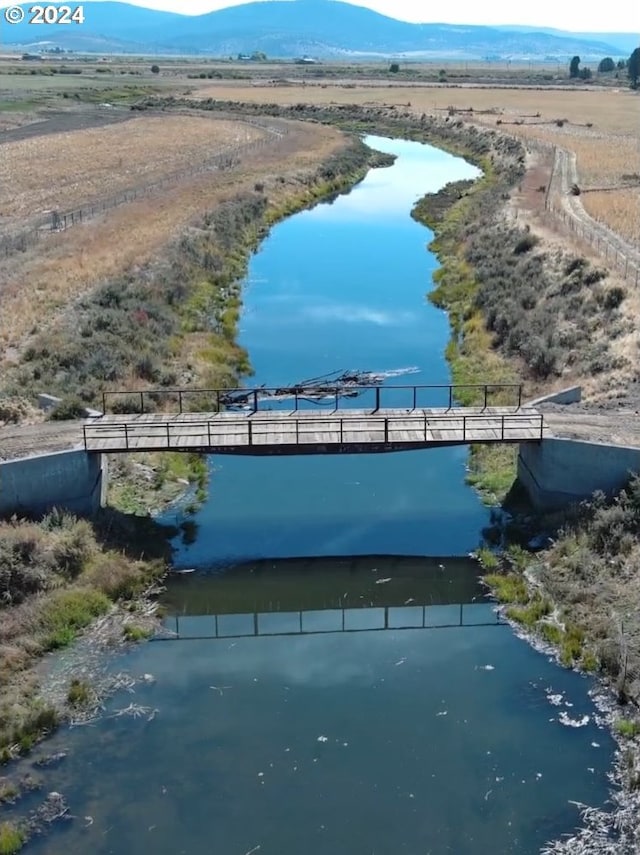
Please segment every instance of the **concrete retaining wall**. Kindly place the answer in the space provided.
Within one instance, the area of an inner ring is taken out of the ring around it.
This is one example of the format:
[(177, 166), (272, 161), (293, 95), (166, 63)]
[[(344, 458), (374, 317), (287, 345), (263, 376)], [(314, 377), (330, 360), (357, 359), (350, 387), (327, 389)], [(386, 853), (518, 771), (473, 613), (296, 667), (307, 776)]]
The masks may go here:
[(588, 498), (598, 489), (610, 495), (619, 491), (629, 479), (630, 474), (640, 472), (640, 448), (614, 446), (568, 439), (550, 438), (539, 443), (521, 444), (518, 459), (518, 479), (527, 492), (534, 506), (540, 509), (557, 509), (577, 500)]
[(0, 518), (15, 514), (29, 516), (40, 516), (55, 507), (70, 511), (81, 516), (90, 516), (105, 504), (107, 482), (106, 457), (97, 453), (89, 454), (84, 451), (67, 451), (56, 453), (0, 462)]
[(565, 405), (580, 402), (581, 400), (582, 386), (572, 386), (540, 397), (526, 403), (526, 406), (535, 407), (544, 403), (555, 403)]

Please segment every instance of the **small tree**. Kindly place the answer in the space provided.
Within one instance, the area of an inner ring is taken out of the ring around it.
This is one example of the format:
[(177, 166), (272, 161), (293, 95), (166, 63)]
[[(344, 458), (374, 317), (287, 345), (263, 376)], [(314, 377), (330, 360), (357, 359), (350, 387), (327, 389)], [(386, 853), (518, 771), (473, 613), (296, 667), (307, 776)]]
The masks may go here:
[(587, 67), (584, 67), (579, 70), (578, 77), (581, 79), (586, 80), (591, 78), (592, 74), (591, 69)]
[(394, 73), (398, 73), (400, 69), (398, 63), (392, 63), (389, 68), (389, 72)]
[(630, 79), (632, 89), (638, 89), (638, 82), (640, 78), (640, 46), (639, 48), (635, 48), (628, 60), (627, 67), (628, 75)]
[(154, 74), (158, 74), (160, 71), (160, 69), (158, 65), (155, 64), (151, 66), (151, 72)]
[(617, 63), (617, 67), (620, 71), (621, 70), (625, 69), (627, 67), (628, 61), (623, 59), (620, 59)]
[(598, 66), (598, 73), (606, 73), (614, 71), (616, 67), (614, 61), (611, 57), (607, 57), (602, 59)]
[(576, 55), (571, 59), (570, 64), (569, 71), (569, 75), (572, 79), (578, 77), (581, 58)]

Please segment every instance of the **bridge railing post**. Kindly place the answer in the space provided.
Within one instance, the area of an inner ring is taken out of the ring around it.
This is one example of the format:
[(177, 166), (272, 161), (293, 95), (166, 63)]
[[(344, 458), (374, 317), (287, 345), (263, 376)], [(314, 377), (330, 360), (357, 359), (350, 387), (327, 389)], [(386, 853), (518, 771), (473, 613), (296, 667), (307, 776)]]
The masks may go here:
[(380, 408), (380, 387), (376, 385), (375, 390), (375, 403), (374, 414), (376, 411), (377, 413)]
[(253, 394), (253, 411), (254, 413), (258, 411), (259, 404), (258, 403), (258, 391), (254, 389)]
[(463, 415), (463, 443), (466, 439), (466, 415)]
[(144, 392), (142, 391), (139, 393), (140, 397), (140, 413), (143, 414), (144, 412)]
[(102, 395), (102, 413), (106, 415), (106, 394), (103, 390)]
[(207, 434), (208, 446), (211, 447), (211, 422), (207, 420)]
[(483, 410), (486, 410), (487, 406), (488, 386), (487, 384), (484, 384), (484, 397)]
[(129, 449), (128, 432), (128, 426), (125, 422), (124, 429), (125, 427), (125, 449), (127, 450)]
[(413, 388), (413, 404), (412, 411), (415, 411), (417, 407), (417, 388), (415, 385)]
[(449, 397), (448, 410), (452, 410), (453, 398), (453, 386), (449, 384)]
[(179, 413), (182, 414), (183, 412), (183, 395), (182, 390), (179, 390), (178, 394), (179, 408)]
[(342, 446), (343, 442), (343, 418), (340, 418), (340, 443)]
[(87, 442), (86, 425), (83, 425), (83, 436), (84, 448), (86, 452), (87, 450)]
[(221, 405), (220, 390), (216, 390), (216, 411), (220, 413)]
[(170, 426), (168, 421), (166, 424), (167, 449), (168, 448), (170, 448)]
[(384, 422), (384, 443), (388, 445), (389, 437), (389, 421), (388, 417), (385, 417)]
[(504, 440), (504, 438), (505, 416), (503, 414), (501, 417), (501, 440)]
[(339, 391), (337, 387), (336, 386), (335, 393), (335, 411), (337, 411), (339, 407)]
[(252, 428), (253, 422), (249, 419), (247, 420), (248, 430), (248, 445), (252, 447), (253, 441), (253, 433)]
[(518, 388), (518, 407), (517, 405), (518, 411), (521, 407), (522, 401), (522, 385), (519, 385)]

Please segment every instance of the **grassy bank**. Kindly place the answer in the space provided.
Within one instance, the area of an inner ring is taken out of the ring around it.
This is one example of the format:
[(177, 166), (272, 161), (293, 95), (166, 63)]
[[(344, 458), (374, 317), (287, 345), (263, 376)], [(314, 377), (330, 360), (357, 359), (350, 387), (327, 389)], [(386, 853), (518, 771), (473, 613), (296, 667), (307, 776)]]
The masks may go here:
[(617, 757), (615, 780), (620, 786), (612, 795), (614, 812), (587, 812), (584, 817), (585, 826), (576, 837), (582, 846), (557, 843), (552, 852), (635, 852), (637, 847), (640, 794), (640, 585), (637, 570), (640, 554), (640, 476), (633, 476), (626, 489), (610, 501), (601, 495), (561, 513), (532, 521), (538, 531), (545, 531), (555, 536), (548, 549), (534, 554), (514, 544), (500, 555), (481, 549), (479, 557), (486, 573), (485, 582), (505, 608), (506, 616), (532, 639), (555, 651), (561, 665), (597, 675), (611, 691), (617, 703), (608, 709), (608, 720), (620, 747)]
[[(446, 352), (455, 384), (524, 382), (531, 395), (564, 377), (567, 382), (624, 368), (627, 361), (614, 353), (613, 342), (630, 328), (619, 309), (627, 294), (623, 288), (607, 283), (607, 270), (593, 268), (586, 260), (556, 249), (552, 252), (542, 249), (536, 234), (512, 224), (505, 215), (504, 204), (523, 171), (521, 158), (501, 159), (491, 155), (482, 159), (483, 176), (472, 185), (457, 182), (421, 199), (413, 210), (414, 218), (432, 229), (436, 235), (430, 246), (442, 264), (434, 275), (435, 288), (428, 294), (431, 302), (447, 311), (453, 332)], [(471, 446), (469, 481), (489, 504), (500, 504), (516, 476), (516, 454), (511, 448)], [(460, 390), (458, 398), (462, 404), (473, 404), (472, 392)], [(507, 392), (493, 397), (493, 403), (514, 403)]]
[[(53, 731), (68, 711), (39, 696), (38, 681), (32, 667), (43, 654), (63, 648), (74, 642), (80, 633), (97, 619), (125, 604), (130, 604), (165, 573), (166, 563), (158, 557), (142, 557), (147, 548), (161, 554), (158, 547), (168, 535), (157, 527), (153, 534), (155, 546), (151, 547), (151, 539), (138, 531), (138, 548), (132, 534), (132, 523), (122, 524), (112, 515), (106, 515), (94, 524), (54, 511), (39, 522), (15, 519), (0, 523), (0, 754), (0, 763), (30, 750), (36, 742)], [(71, 703), (77, 705), (80, 699), (77, 691), (69, 696)], [(123, 542), (128, 544), (129, 554), (123, 549)], [(128, 615), (135, 621), (135, 610)]]

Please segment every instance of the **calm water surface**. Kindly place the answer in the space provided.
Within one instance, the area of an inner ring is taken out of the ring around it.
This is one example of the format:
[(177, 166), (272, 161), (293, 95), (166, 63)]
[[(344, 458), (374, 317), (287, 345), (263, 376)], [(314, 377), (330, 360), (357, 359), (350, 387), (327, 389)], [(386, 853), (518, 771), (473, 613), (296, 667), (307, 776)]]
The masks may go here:
[[(110, 714), (134, 702), (157, 712), (152, 720), (115, 717), (56, 736), (52, 748), (67, 747), (68, 758), (47, 776), (47, 787), (66, 793), (77, 819), (30, 848), (33, 853), (142, 853), (238, 855), (471, 855), (477, 853), (536, 853), (545, 841), (572, 830), (578, 818), (570, 799), (598, 805), (605, 800), (612, 742), (593, 722), (588, 679), (559, 669), (496, 622), (465, 553), (476, 546), (488, 513), (464, 482), (466, 450), (461, 448), (392, 454), (291, 458), (216, 458), (208, 501), (198, 514), (195, 541), (180, 546), (177, 564), (200, 571), (177, 579), (167, 591), (168, 623), (182, 638), (140, 646), (112, 664), (156, 679), (110, 701)], [(431, 234), (408, 217), (413, 201), (426, 192), (477, 173), (467, 163), (424, 145), (374, 138), (369, 143), (399, 156), (393, 168), (374, 170), (349, 194), (296, 216), (274, 228), (250, 266), (240, 333), (256, 371), (255, 382), (270, 385), (296, 382), (335, 370), (420, 371), (389, 378), (389, 384), (450, 382), (444, 352), (448, 335), (447, 317), (424, 301), (436, 260), (424, 248)], [(590, 717), (583, 727), (567, 727), (566, 718)]]

